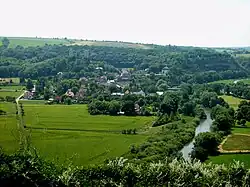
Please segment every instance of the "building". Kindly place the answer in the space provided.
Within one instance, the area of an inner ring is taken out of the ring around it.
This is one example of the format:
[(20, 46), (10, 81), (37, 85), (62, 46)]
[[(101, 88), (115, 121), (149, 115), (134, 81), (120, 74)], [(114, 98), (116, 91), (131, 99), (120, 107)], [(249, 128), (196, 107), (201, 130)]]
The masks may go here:
[(73, 99), (74, 95), (74, 93), (70, 90), (72, 89), (68, 89), (68, 91), (64, 94), (68, 96), (68, 97), (72, 97)]
[(112, 93), (111, 96), (124, 96), (124, 93)]
[(167, 74), (169, 71), (169, 70), (168, 66), (166, 66), (162, 69), (161, 73), (163, 74)]
[(23, 99), (28, 100), (29, 100), (33, 99), (34, 95), (34, 93), (29, 91), (25, 91), (24, 96), (23, 94)]
[(142, 90), (138, 92), (132, 92), (131, 94), (137, 95), (141, 95), (141, 96), (145, 97), (145, 92), (143, 92)]
[(118, 81), (129, 81), (131, 78), (131, 76), (127, 69), (122, 69), (122, 71), (118, 79), (120, 80)]

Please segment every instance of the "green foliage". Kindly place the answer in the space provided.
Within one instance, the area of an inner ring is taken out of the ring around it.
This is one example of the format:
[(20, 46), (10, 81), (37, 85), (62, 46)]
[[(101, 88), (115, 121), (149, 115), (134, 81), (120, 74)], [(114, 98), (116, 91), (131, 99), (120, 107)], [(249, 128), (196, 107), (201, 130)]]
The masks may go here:
[(0, 115), (6, 115), (6, 111), (5, 111), (1, 109), (0, 110)]
[(3, 48), (8, 48), (8, 47), (10, 43), (9, 39), (5, 37), (2, 39), (2, 44)]
[(146, 142), (136, 146), (131, 147), (131, 155), (136, 161), (136, 159), (140, 159), (140, 161), (144, 161), (148, 162), (153, 160), (155, 161), (160, 160), (164, 160), (167, 156), (170, 157), (179, 157), (179, 151), (184, 145), (188, 143), (193, 139), (197, 124), (194, 120), (190, 122), (186, 122), (177, 121), (170, 123), (169, 123), (162, 127), (162, 130), (154, 135), (155, 136), (150, 137)]
[(236, 116), (237, 120), (241, 120), (243, 119), (247, 121), (250, 121), (250, 102), (245, 101), (241, 101), (236, 112)]
[(203, 162), (208, 158), (208, 155), (213, 155), (217, 154), (219, 144), (221, 139), (220, 138), (217, 133), (205, 132), (205, 133), (201, 133), (196, 136), (195, 139), (194, 146), (193, 150), (191, 154), (192, 158), (194, 158), (198, 159)]
[(64, 102), (65, 104), (70, 105), (72, 104), (72, 99), (68, 97), (64, 100)]
[(1, 176), (0, 181), (0, 186), (228, 186), (226, 185), (247, 187), (249, 184), (250, 171), (246, 169), (243, 165), (238, 162), (234, 162), (227, 166), (208, 164), (203, 164), (197, 161), (189, 162), (173, 160), (172, 161), (166, 160), (161, 162), (141, 163), (132, 163), (123, 158), (119, 158), (100, 165), (92, 166), (87, 168), (83, 167), (78, 167), (68, 166), (62, 167), (54, 165), (45, 161), (36, 155), (19, 153), (11, 155), (6, 155), (5, 153), (1, 153), (0, 172)]
[(27, 90), (29, 90), (30, 91), (33, 87), (33, 83), (31, 79), (29, 78), (27, 81), (26, 86)]

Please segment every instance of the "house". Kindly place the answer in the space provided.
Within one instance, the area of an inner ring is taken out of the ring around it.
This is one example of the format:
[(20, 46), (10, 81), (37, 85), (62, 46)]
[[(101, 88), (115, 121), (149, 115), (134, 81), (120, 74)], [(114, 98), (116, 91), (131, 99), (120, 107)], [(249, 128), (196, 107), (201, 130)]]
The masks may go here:
[(101, 67), (97, 67), (94, 69), (99, 70), (103, 70), (103, 68)]
[(106, 76), (103, 76), (99, 77), (99, 78), (98, 82), (101, 83), (106, 83), (107, 81), (107, 77)]
[(164, 92), (157, 91), (156, 94), (160, 96), (164, 94)]
[(76, 92), (75, 97), (79, 100), (85, 99), (84, 98), (86, 94), (87, 90), (85, 87), (81, 87), (77, 93)]
[(34, 93), (29, 91), (25, 91), (24, 96), (23, 94), (23, 99), (28, 100), (29, 100), (33, 99), (34, 95)]
[(108, 79), (107, 84), (114, 84), (115, 82), (115, 80), (109, 80)]
[(127, 69), (122, 69), (122, 71), (118, 79), (121, 81), (129, 81), (131, 78), (131, 76)]
[(137, 95), (141, 95), (141, 96), (145, 97), (145, 92), (143, 92), (142, 90), (138, 92), (132, 92), (131, 94)]
[(81, 77), (79, 80), (79, 81), (82, 85), (87, 84), (85, 83), (89, 80), (85, 77)]
[(112, 93), (111, 96), (124, 96), (124, 93)]
[(169, 71), (169, 70), (168, 66), (166, 66), (162, 69), (161, 73), (163, 74), (167, 74)]
[(135, 104), (134, 107), (136, 113), (139, 114), (140, 112), (140, 106), (137, 104)]
[(68, 91), (64, 94), (68, 96), (68, 97), (72, 97), (73, 99), (74, 95), (74, 93), (70, 90), (72, 89), (68, 89)]

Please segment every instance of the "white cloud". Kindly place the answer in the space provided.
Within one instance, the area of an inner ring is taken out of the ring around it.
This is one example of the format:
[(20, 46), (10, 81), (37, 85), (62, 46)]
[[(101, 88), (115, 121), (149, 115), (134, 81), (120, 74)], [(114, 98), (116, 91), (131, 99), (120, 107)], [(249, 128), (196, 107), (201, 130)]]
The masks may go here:
[(53, 0), (0, 0), (1, 9), (0, 13), (1, 21), (0, 35), (11, 36), (31, 36), (54, 37), (65, 37), (104, 40), (116, 40), (151, 43), (183, 45), (212, 46), (250, 46), (250, 1), (246, 0), (144, 0)]

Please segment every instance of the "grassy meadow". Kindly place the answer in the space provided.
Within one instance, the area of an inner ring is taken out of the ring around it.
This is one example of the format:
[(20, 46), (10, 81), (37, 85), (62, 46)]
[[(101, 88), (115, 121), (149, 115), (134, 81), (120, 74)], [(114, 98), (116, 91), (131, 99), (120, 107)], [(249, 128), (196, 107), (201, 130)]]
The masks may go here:
[(211, 162), (215, 164), (223, 164), (228, 165), (232, 163), (236, 160), (236, 161), (240, 161), (240, 162), (244, 163), (245, 167), (250, 168), (250, 154), (246, 154), (248, 153), (244, 154), (222, 154), (218, 156), (211, 156), (210, 155), (209, 160), (205, 161), (208, 163)]
[[(31, 136), (32, 145), (37, 149), (40, 154), (51, 160), (57, 160), (61, 163), (64, 163), (68, 158), (75, 164), (80, 164), (84, 165), (98, 163), (102, 162), (106, 159), (121, 156), (127, 152), (131, 144), (143, 143), (150, 134), (144, 133), (139, 133), (136, 135), (129, 135), (121, 134), (122, 129), (131, 129), (135, 128), (139, 130), (144, 128), (152, 124), (153, 118), (149, 117), (103, 116), (92, 116), (88, 114), (87, 107), (86, 105), (50, 105), (40, 104), (36, 102), (24, 101), (25, 121)], [(11, 144), (17, 139), (12, 136), (11, 130), (5, 129), (5, 131), (10, 131), (1, 139), (0, 144), (4, 149), (12, 150), (16, 147)], [(16, 123), (15, 116), (11, 115), (0, 117), (8, 119), (5, 123), (1, 119), (1, 128), (5, 128), (7, 124), (15, 130)], [(11, 104), (2, 103), (2, 107), (9, 108)]]
[(0, 147), (1, 147), (8, 152), (10, 152), (15, 151), (18, 147), (18, 139), (17, 122), (15, 113), (16, 111), (15, 105), (12, 103), (10, 103), (0, 102), (0, 109), (6, 111), (7, 113), (7, 115), (0, 115)]
[(16, 90), (20, 91), (18, 90), (22, 90), (26, 87), (25, 86), (17, 85), (10, 85), (6, 86), (0, 85), (0, 92), (2, 90), (6, 91), (5, 90), (9, 91), (10, 90), (14, 91)]
[(241, 99), (236, 97), (225, 95), (221, 96), (219, 97), (221, 97), (232, 107), (235, 109), (239, 108), (238, 107), (238, 106), (242, 100), (243, 100), (245, 99)]
[[(10, 47), (15, 47), (19, 45), (24, 47), (28, 47), (43, 46), (46, 44), (52, 45), (56, 44), (57, 45), (62, 44), (66, 44), (70, 43), (68, 41), (64, 39), (60, 39), (44, 38), (40, 38), (22, 37), (6, 37), (9, 39), (10, 43)], [(0, 45), (2, 45), (1, 41), (2, 39), (2, 37), (0, 37)]]
[(222, 83), (227, 84), (232, 84), (236, 81), (245, 83), (246, 84), (250, 84), (250, 79), (230, 79), (226, 80), (221, 80), (208, 83), (211, 84)]
[(4, 97), (5, 98), (7, 96), (17, 97), (21, 95), (22, 92), (20, 91), (16, 91), (18, 92), (14, 91), (10, 90), (11, 91), (1, 91), (0, 89), (0, 97)]

